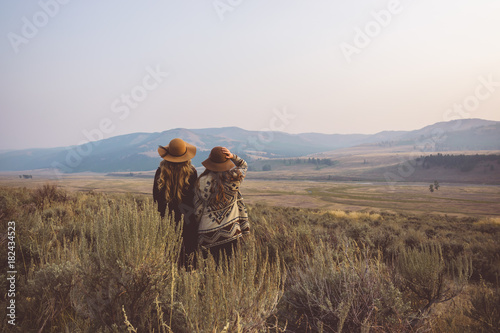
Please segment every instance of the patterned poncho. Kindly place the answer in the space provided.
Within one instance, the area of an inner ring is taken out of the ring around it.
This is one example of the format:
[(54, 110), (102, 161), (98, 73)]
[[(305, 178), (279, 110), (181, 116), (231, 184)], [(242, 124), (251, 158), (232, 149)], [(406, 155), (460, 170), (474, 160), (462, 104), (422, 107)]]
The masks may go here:
[[(214, 173), (211, 172), (199, 178), (198, 186), (195, 189), (195, 196), (194, 201), (195, 213), (199, 222), (198, 237), (198, 241), (201, 246), (206, 248), (210, 248), (224, 244), (233, 241), (250, 232), (250, 228), (248, 220), (248, 214), (239, 189), (242, 181), (233, 181), (224, 183), (224, 196), (220, 201), (210, 200), (212, 192), (212, 187), (214, 180)], [(232, 160), (238, 169), (245, 175), (247, 168), (247, 163), (242, 159), (235, 155)]]

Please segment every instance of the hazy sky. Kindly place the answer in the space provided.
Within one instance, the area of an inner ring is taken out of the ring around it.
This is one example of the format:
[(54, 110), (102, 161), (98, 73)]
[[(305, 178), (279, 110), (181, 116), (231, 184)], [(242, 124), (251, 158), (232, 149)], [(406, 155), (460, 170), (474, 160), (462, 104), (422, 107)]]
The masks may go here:
[(37, 1), (1, 1), (0, 6), (0, 149), (65, 146), (100, 138), (135, 132), (155, 132), (179, 127), (192, 128), (236, 126), (251, 130), (275, 129), (292, 133), (309, 132), (336, 133), (373, 133), (384, 130), (412, 130), (440, 121), (469, 117), (500, 120), (500, 0), (414, 0), (410, 1), (262, 0), (118, 1), (41, 0)]

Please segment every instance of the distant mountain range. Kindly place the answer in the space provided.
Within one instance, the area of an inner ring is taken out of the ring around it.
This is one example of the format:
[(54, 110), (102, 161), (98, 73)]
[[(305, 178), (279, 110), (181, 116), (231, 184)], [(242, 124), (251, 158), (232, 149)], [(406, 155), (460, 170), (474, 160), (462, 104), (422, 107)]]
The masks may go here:
[(281, 132), (269, 132), (249, 131), (236, 127), (193, 129), (173, 129), (158, 133), (136, 133), (118, 136), (77, 146), (41, 149), (30, 149), (0, 152), (0, 171), (14, 171), (55, 168), (68, 173), (89, 171), (94, 172), (144, 171), (156, 169), (160, 161), (157, 151), (158, 145), (167, 145), (171, 139), (179, 137), (196, 146), (199, 150), (192, 163), (198, 167), (214, 146), (225, 146), (249, 161), (260, 158), (277, 158), (298, 157), (361, 145), (374, 144), (385, 144), (394, 146), (411, 144), (420, 147), (422, 151), (500, 150), (500, 122), (477, 119), (463, 119), (434, 124), (415, 131), (386, 131), (370, 135), (362, 134), (326, 134), (314, 133), (292, 134)]

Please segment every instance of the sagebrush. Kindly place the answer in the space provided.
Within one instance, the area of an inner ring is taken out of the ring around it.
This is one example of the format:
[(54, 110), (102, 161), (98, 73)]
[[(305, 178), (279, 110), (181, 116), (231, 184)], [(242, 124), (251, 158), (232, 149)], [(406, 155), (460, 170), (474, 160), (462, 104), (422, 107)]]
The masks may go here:
[[(311, 210), (254, 205), (248, 207), (253, 233), (233, 256), (218, 264), (198, 253), (188, 268), (178, 264), (181, 229), (169, 218), (161, 219), (149, 196), (84, 192), (66, 192), (50, 184), (39, 189), (0, 188), (1, 255), (5, 258), (7, 221), (16, 221), (17, 305), (16, 331), (71, 332), (406, 332), (494, 332), (498, 325), (498, 277), (500, 266), (499, 224), (487, 219), (426, 215), (397, 214), (384, 212), (348, 212)], [(0, 285), (6, 289), (6, 261), (1, 261)], [(4, 331), (13, 329), (3, 320), (0, 328)], [(2, 302), (6, 301), (6, 294), (2, 293)], [(0, 313), (5, 318), (5, 306)]]

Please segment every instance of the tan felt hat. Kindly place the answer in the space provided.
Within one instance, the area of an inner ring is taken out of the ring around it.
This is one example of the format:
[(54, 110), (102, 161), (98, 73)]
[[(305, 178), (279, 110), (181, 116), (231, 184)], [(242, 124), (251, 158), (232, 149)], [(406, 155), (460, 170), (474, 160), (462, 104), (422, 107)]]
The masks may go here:
[(210, 153), (209, 158), (202, 162), (202, 165), (206, 167), (209, 170), (218, 172), (225, 171), (232, 169), (235, 165), (232, 160), (227, 158), (225, 154), (221, 151), (223, 147), (218, 146), (213, 148)]
[(196, 147), (186, 142), (179, 138), (176, 138), (170, 141), (169, 145), (165, 146), (159, 146), (158, 151), (159, 155), (165, 160), (176, 163), (185, 162), (193, 158), (196, 154)]

